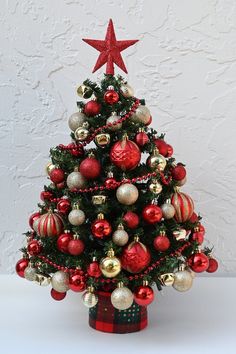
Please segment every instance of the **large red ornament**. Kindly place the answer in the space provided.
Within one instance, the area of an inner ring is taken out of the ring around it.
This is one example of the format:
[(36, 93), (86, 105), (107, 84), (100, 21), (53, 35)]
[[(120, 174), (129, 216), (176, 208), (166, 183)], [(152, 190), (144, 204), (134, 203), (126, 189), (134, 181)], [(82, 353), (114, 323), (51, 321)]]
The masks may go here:
[(106, 103), (111, 104), (111, 105), (117, 103), (119, 100), (119, 94), (115, 91), (113, 89), (109, 89), (104, 95), (104, 99)]
[(62, 217), (58, 214), (51, 211), (48, 212), (48, 213), (41, 215), (39, 221), (35, 223), (34, 221), (34, 227), (37, 234), (41, 237), (53, 237), (58, 236), (62, 233), (63, 227), (63, 221)]
[(65, 177), (65, 175), (64, 171), (60, 168), (54, 168), (51, 172), (49, 176), (51, 180), (53, 183), (58, 184), (64, 181)]
[(89, 180), (90, 179), (94, 179), (98, 177), (100, 175), (101, 171), (101, 165), (99, 161), (94, 157), (90, 156), (92, 157), (88, 157), (83, 160), (80, 165), (80, 172), (82, 175), (84, 177)]
[(125, 213), (123, 217), (124, 222), (125, 222), (127, 227), (131, 229), (135, 229), (138, 226), (139, 222), (139, 216), (135, 213), (131, 211), (129, 211)]
[(59, 250), (60, 251), (64, 253), (68, 253), (68, 246), (69, 242), (73, 239), (73, 234), (69, 232), (64, 231), (64, 233), (63, 233), (58, 237), (57, 242), (57, 247)]
[(192, 254), (188, 260), (188, 264), (191, 269), (195, 272), (198, 273), (203, 272), (207, 270), (209, 266), (209, 259), (204, 253), (200, 252), (198, 253)]
[(92, 223), (91, 228), (92, 233), (95, 238), (97, 238), (101, 239), (105, 237), (107, 237), (111, 234), (112, 230), (111, 226), (109, 222), (103, 218), (99, 216), (98, 219), (97, 219)]
[(137, 287), (134, 292), (134, 299), (137, 304), (141, 306), (146, 306), (152, 303), (154, 299), (154, 292), (152, 288), (150, 286), (146, 285), (142, 285), (138, 287)]
[(84, 291), (86, 287), (86, 282), (85, 277), (81, 272), (77, 272), (71, 275), (70, 274), (69, 281), (69, 288), (74, 291), (76, 292), (80, 292)]
[(145, 221), (150, 224), (153, 224), (161, 221), (162, 217), (162, 209), (156, 205), (154, 204), (150, 204), (145, 207), (144, 208), (142, 212), (142, 216)]
[(25, 258), (23, 258), (19, 260), (18, 261), (16, 264), (15, 268), (16, 272), (20, 277), (24, 278), (24, 272), (26, 268), (27, 268), (29, 263), (29, 259)]
[(105, 40), (101, 40), (83, 39), (83, 41), (98, 50), (100, 54), (96, 63), (94, 67), (93, 72), (94, 72), (107, 63), (106, 70), (106, 74), (114, 75), (114, 63), (119, 67), (127, 74), (127, 70), (124, 63), (120, 53), (131, 45), (135, 44), (139, 40), (121, 40), (117, 41), (112, 20), (110, 19), (107, 29)]
[(175, 214), (174, 218), (175, 218), (177, 222), (181, 223), (186, 221), (190, 219), (193, 213), (194, 209), (194, 204), (192, 199), (191, 198), (191, 197), (184, 193), (180, 192), (175, 192), (172, 197), (171, 200), (171, 204), (174, 206), (175, 210)]
[(54, 300), (59, 301), (63, 300), (66, 296), (67, 293), (65, 292), (59, 292), (55, 290), (52, 288), (51, 291), (51, 296)]
[(137, 133), (135, 137), (135, 141), (138, 146), (142, 147), (149, 142), (149, 138), (147, 134), (145, 132), (141, 131), (142, 132)]
[(112, 147), (110, 151), (110, 159), (113, 164), (118, 167), (122, 169), (123, 171), (130, 170), (134, 169), (139, 163), (141, 158), (141, 153), (139, 147), (132, 141), (131, 141), (126, 137), (125, 137), (120, 141), (116, 142)]
[(101, 269), (100, 271), (99, 263), (95, 260), (93, 261), (89, 264), (87, 268), (87, 272), (89, 276), (97, 278), (101, 276), (102, 274)]
[(83, 253), (85, 247), (84, 242), (80, 239), (73, 239), (69, 241), (67, 249), (68, 249), (68, 253), (72, 255), (77, 256)]
[(156, 250), (159, 251), (163, 252), (169, 249), (170, 245), (170, 241), (168, 237), (166, 235), (161, 234), (157, 236), (156, 236), (153, 242), (153, 245)]
[(40, 243), (36, 240), (33, 240), (29, 242), (27, 248), (28, 253), (32, 256), (35, 256), (41, 253), (42, 249), (42, 247)]
[(84, 113), (88, 116), (95, 116), (99, 114), (101, 110), (101, 104), (94, 100), (90, 100), (92, 101), (87, 102), (84, 107)]
[(177, 166), (173, 167), (171, 171), (172, 178), (177, 181), (180, 181), (184, 179), (186, 175), (186, 171), (185, 167), (181, 164), (177, 164)]
[(67, 199), (61, 199), (57, 204), (57, 208), (58, 212), (64, 215), (67, 215), (69, 212), (71, 208), (71, 204), (69, 200)]
[(29, 223), (30, 227), (34, 230), (33, 225), (36, 220), (40, 218), (41, 214), (40, 212), (36, 212), (32, 214), (29, 219)]
[(159, 151), (159, 154), (164, 155), (162, 156), (166, 157), (168, 153), (168, 146), (164, 140), (162, 139), (155, 139), (154, 142)]
[(145, 245), (138, 241), (139, 240), (134, 240), (134, 241), (124, 248), (121, 256), (121, 260), (122, 268), (126, 270), (131, 273), (139, 273), (143, 270), (149, 265), (151, 258), (150, 252)]
[(210, 258), (209, 261), (209, 265), (206, 271), (209, 273), (211, 273), (215, 272), (218, 268), (218, 263), (216, 259), (212, 258)]
[(53, 196), (52, 192), (48, 191), (42, 191), (40, 194), (40, 199), (45, 202), (45, 201), (49, 201), (52, 197)]

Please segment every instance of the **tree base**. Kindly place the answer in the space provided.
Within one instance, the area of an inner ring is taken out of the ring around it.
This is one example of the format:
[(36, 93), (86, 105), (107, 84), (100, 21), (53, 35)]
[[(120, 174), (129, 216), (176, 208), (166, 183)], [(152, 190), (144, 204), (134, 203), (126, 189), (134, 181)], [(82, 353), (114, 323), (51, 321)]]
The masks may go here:
[(99, 291), (97, 295), (99, 300), (97, 305), (94, 307), (89, 309), (89, 325), (93, 328), (100, 331), (110, 333), (130, 333), (142, 330), (146, 327), (148, 323), (147, 314), (147, 308), (143, 306), (140, 306), (134, 302), (130, 308), (126, 310), (119, 310), (115, 309), (111, 303), (110, 296), (111, 298), (111, 292)]

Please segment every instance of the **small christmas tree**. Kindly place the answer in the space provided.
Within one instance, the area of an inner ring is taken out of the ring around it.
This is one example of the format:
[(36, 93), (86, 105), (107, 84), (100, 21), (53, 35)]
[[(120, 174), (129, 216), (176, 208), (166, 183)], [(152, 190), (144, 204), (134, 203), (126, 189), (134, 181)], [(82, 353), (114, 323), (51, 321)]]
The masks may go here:
[[(51, 285), (51, 296), (56, 300), (62, 300), (66, 295), (68, 290), (83, 292), (82, 301), (89, 309), (89, 322), (92, 327), (102, 331), (122, 333), (140, 330), (147, 325), (147, 307), (154, 299), (154, 292), (152, 286), (156, 285), (159, 291), (165, 286), (170, 286), (181, 292), (191, 288), (195, 272), (215, 272), (218, 266), (217, 261), (211, 256), (209, 248), (202, 248), (205, 231), (200, 217), (195, 214), (192, 198), (179, 190), (186, 183), (186, 170), (184, 164), (176, 162), (173, 156), (173, 148), (154, 129), (149, 128), (152, 118), (144, 100), (135, 98), (131, 86), (120, 76), (114, 76), (114, 63), (127, 73), (120, 52), (136, 42), (136, 40), (117, 41), (112, 23), (110, 19), (105, 40), (83, 40), (101, 52), (93, 71), (107, 63), (106, 74), (99, 85), (87, 79), (77, 90), (79, 96), (85, 100), (78, 102), (78, 111), (69, 118), (72, 142), (68, 145), (60, 145), (50, 151), (51, 161), (46, 167), (51, 182), (41, 193), (40, 198), (39, 211), (30, 216), (29, 223), (32, 230), (26, 233), (28, 245), (22, 249), (23, 257), (17, 262), (16, 269), (18, 275), (41, 285)], [(89, 143), (96, 143), (88, 148)]]

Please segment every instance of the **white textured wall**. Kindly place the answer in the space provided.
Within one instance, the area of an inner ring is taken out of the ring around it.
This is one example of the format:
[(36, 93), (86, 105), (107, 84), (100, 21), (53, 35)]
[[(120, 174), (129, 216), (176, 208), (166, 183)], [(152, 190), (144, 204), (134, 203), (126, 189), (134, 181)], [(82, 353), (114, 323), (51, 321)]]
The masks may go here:
[(23, 244), (21, 233), (27, 230), (28, 217), (35, 209), (45, 178), (44, 167), (48, 159), (49, 147), (69, 142), (69, 130), (67, 126), (67, 116), (76, 110), (76, 88), (87, 76), (96, 81), (97, 75), (90, 74), (97, 57), (97, 52), (81, 41), (82, 37), (103, 39), (108, 19), (113, 17), (118, 39), (141, 39), (138, 44), (123, 52), (129, 73), (128, 79), (138, 97), (144, 97), (153, 114), (154, 127), (167, 134), (167, 141), (173, 145), (178, 159), (186, 163), (188, 171), (188, 183), (184, 189), (194, 197), (197, 211), (201, 211), (205, 221), (208, 242), (215, 245), (215, 252), (221, 261), (220, 273), (236, 274), (236, 228), (235, 221), (236, 173), (235, 169), (236, 97), (236, 0), (230, 0), (152, 0), (148, 1), (134, 0), (119, 1), (69, 0), (2, 0), (0, 11), (0, 100), (1, 122), (0, 128), (1, 156), (0, 170), (1, 180), (1, 207), (0, 272), (12, 272), (16, 260), (19, 256), (17, 249)]

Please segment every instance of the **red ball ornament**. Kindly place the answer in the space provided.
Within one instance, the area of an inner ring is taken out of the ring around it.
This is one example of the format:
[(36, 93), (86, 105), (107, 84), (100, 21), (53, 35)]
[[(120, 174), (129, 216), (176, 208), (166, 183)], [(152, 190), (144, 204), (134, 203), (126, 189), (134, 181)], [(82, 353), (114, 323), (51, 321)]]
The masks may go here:
[(146, 306), (152, 303), (154, 299), (154, 292), (152, 288), (150, 286), (146, 285), (142, 285), (138, 287), (137, 287), (134, 292), (134, 299), (137, 304), (141, 306)]
[(110, 105), (117, 103), (119, 100), (119, 94), (115, 91), (113, 89), (109, 89), (104, 95), (104, 101), (108, 104), (112, 104)]
[(185, 167), (181, 164), (177, 164), (177, 166), (173, 167), (173, 169), (171, 171), (172, 178), (177, 181), (180, 181), (184, 179), (186, 175), (186, 171)]
[(51, 291), (51, 296), (54, 300), (59, 301), (63, 300), (66, 296), (67, 293), (65, 292), (59, 292), (55, 290), (52, 288)]
[(162, 209), (156, 205), (154, 204), (150, 204), (145, 207), (144, 208), (142, 212), (142, 216), (145, 221), (150, 224), (153, 224), (161, 221), (162, 217)]
[(77, 272), (71, 275), (70, 274), (69, 281), (69, 288), (73, 291), (77, 292), (81, 292), (85, 290), (86, 286), (86, 282), (85, 277), (81, 272)]
[(57, 211), (62, 214), (65, 215), (67, 215), (69, 212), (71, 208), (71, 204), (69, 200), (67, 199), (61, 199), (57, 204)]
[(188, 264), (191, 269), (195, 272), (198, 273), (203, 272), (207, 270), (209, 266), (209, 260), (207, 256), (204, 253), (200, 252), (198, 253), (192, 254), (188, 260)]
[(123, 220), (128, 228), (133, 229), (134, 229), (138, 226), (139, 222), (139, 216), (135, 213), (131, 211), (129, 211), (125, 213), (123, 217)]
[(201, 232), (196, 231), (194, 232), (190, 235), (189, 240), (192, 242), (197, 242), (200, 246), (204, 241), (204, 234)]
[(90, 179), (94, 179), (98, 177), (100, 175), (101, 171), (101, 165), (99, 161), (93, 156), (89, 157), (88, 157), (81, 162), (80, 167), (80, 172), (82, 175), (84, 177), (89, 180)]
[(90, 116), (95, 116), (99, 114), (101, 110), (101, 104), (94, 100), (90, 100), (92, 101), (87, 102), (84, 107), (84, 111), (85, 115)]
[(33, 240), (29, 242), (27, 248), (28, 253), (32, 256), (35, 256), (41, 253), (42, 249), (42, 247), (40, 243), (36, 240)]
[(101, 269), (100, 271), (99, 263), (95, 260), (89, 264), (87, 268), (87, 272), (89, 276), (96, 278), (100, 277), (102, 274)]
[(123, 252), (121, 256), (121, 260), (122, 268), (129, 272), (134, 274), (139, 273), (143, 270), (149, 265), (151, 258), (150, 252), (145, 245), (138, 241), (138, 237), (136, 239), (123, 249)]
[(172, 156), (173, 154), (173, 147), (171, 145), (167, 144), (167, 153), (166, 157), (168, 157), (168, 158)]
[(162, 234), (161, 234), (157, 236), (156, 236), (153, 242), (153, 244), (154, 248), (158, 251), (163, 252), (169, 249), (170, 245), (170, 241), (168, 237), (166, 235)]
[(34, 221), (34, 228), (37, 234), (41, 237), (54, 237), (58, 236), (62, 233), (63, 227), (63, 221), (62, 217), (58, 214), (54, 213), (50, 210), (49, 212), (40, 216), (40, 218), (36, 224)]
[(101, 239), (105, 237), (107, 237), (111, 234), (112, 230), (110, 223), (106, 220), (104, 218), (103, 214), (99, 214), (97, 219), (92, 223), (91, 228), (92, 233), (95, 238), (97, 238)]
[(65, 232), (63, 233), (58, 237), (57, 242), (57, 246), (58, 250), (64, 253), (68, 253), (68, 246), (69, 242), (73, 239), (73, 234), (69, 232)]
[(155, 139), (154, 142), (159, 151), (159, 153), (165, 157), (167, 156), (168, 152), (168, 147), (166, 143), (163, 139)]
[(64, 171), (60, 168), (54, 168), (51, 172), (49, 176), (51, 180), (53, 183), (58, 184), (64, 181), (65, 177), (65, 175)]
[(67, 249), (69, 254), (76, 256), (82, 254), (85, 248), (84, 242), (80, 239), (73, 239), (69, 241)]
[(146, 133), (141, 131), (142, 132), (137, 133), (135, 137), (135, 141), (138, 146), (142, 147), (149, 142), (149, 138), (147, 134)]
[(45, 202), (46, 201), (48, 201), (52, 198), (53, 194), (49, 191), (42, 191), (40, 194), (40, 199)]
[(175, 218), (177, 222), (181, 223), (186, 221), (190, 219), (193, 213), (194, 209), (194, 205), (193, 201), (190, 196), (181, 192), (175, 192), (172, 197), (171, 199), (171, 203), (174, 207), (175, 209), (175, 213), (174, 218)]
[(29, 224), (30, 226), (34, 231), (33, 226), (34, 222), (38, 219), (40, 218), (41, 214), (40, 212), (36, 212), (32, 214), (29, 219)]
[(216, 259), (212, 258), (210, 258), (209, 261), (209, 265), (206, 271), (206, 272), (211, 273), (215, 272), (218, 268), (218, 263)]
[(127, 138), (127, 136), (125, 136), (122, 140), (115, 143), (112, 147), (110, 151), (110, 159), (113, 164), (118, 167), (122, 169), (123, 171), (130, 170), (134, 169), (139, 163), (141, 158), (141, 153), (138, 146), (132, 141)]
[(195, 223), (199, 221), (198, 216), (194, 211), (193, 213), (189, 220), (191, 223)]
[(105, 187), (108, 189), (115, 189), (117, 186), (117, 181), (114, 179), (116, 178), (110, 177), (106, 179), (105, 182)]
[(29, 259), (25, 258), (23, 258), (19, 260), (18, 261), (16, 264), (15, 268), (16, 272), (20, 277), (24, 278), (24, 272), (27, 267), (29, 263)]

